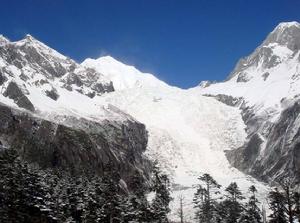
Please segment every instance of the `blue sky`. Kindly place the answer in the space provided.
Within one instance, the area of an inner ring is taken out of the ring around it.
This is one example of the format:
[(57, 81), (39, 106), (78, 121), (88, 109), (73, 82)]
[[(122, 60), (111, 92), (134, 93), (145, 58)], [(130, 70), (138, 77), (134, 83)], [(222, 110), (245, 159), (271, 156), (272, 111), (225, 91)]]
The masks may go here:
[(96, 58), (103, 55), (110, 55), (126, 63), (134, 65), (140, 70), (153, 73), (161, 79), (170, 84), (186, 88), (197, 85), (201, 80), (223, 80), (230, 73), (238, 59), (251, 53), (266, 36), (281, 21), (300, 21), (300, 0), (294, 0), (156, 0), (87, 0), (83, 1), (69, 0), (0, 0), (1, 9), (0, 18), (0, 33), (12, 40), (22, 39), (25, 34), (29, 33), (53, 48), (79, 62), (88, 57)]

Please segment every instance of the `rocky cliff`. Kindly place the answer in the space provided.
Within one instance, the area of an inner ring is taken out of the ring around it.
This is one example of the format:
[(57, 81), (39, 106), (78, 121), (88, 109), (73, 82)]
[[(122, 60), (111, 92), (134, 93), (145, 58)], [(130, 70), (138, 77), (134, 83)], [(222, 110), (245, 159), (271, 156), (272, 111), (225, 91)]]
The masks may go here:
[(106, 93), (114, 91), (113, 84), (101, 74), (90, 68), (85, 68), (74, 61), (62, 55), (29, 35), (27, 35), (22, 41), (12, 42), (0, 35), (0, 148), (16, 148), (24, 159), (43, 168), (56, 168), (70, 171), (75, 174), (90, 173), (102, 174), (104, 165), (109, 162), (119, 169), (122, 179), (127, 182), (130, 176), (138, 171), (147, 179), (148, 177), (150, 163), (144, 155), (147, 145), (148, 138), (145, 126), (115, 107), (109, 105), (103, 106), (96, 105), (94, 100)]

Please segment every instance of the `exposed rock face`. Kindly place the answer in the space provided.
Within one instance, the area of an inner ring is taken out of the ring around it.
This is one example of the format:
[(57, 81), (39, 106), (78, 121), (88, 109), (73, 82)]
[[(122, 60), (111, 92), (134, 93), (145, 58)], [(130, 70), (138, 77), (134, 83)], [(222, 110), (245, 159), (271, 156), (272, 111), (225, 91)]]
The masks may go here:
[(6, 80), (6, 78), (0, 69), (0, 86), (3, 85)]
[(299, 50), (300, 48), (300, 27), (299, 23), (295, 22), (292, 22), (288, 23), (282, 23), (278, 25), (274, 31), (269, 34), (267, 38), (264, 42), (264, 44), (274, 43), (275, 42), (281, 45), (283, 45), (287, 46), (290, 50), (295, 51)]
[[(255, 176), (260, 179), (271, 182), (275, 180), (279, 180), (284, 177), (293, 177), (295, 185), (300, 183), (300, 158), (299, 153), (300, 137), (300, 108), (299, 101), (294, 103), (294, 105), (288, 108), (281, 113), (279, 120), (275, 123), (269, 125), (265, 135), (255, 134), (251, 135), (245, 146), (233, 151), (227, 151), (227, 155), (232, 165), (246, 172)], [(262, 132), (259, 128), (256, 132)], [(264, 147), (261, 144), (266, 143)]]
[[(292, 22), (290, 23), (284, 23), (280, 24), (268, 35), (266, 39), (250, 56), (240, 59), (234, 69), (229, 76), (227, 80), (228, 80), (238, 75), (239, 78), (236, 80), (244, 81), (250, 78), (243, 72), (252, 67), (256, 67), (260, 66), (264, 69), (269, 69), (274, 67), (282, 62), (281, 55), (274, 53), (274, 46), (282, 46), (286, 47), (290, 50), (295, 54), (300, 48), (300, 27), (299, 23)], [(245, 77), (247, 78), (242, 78), (242, 76)]]
[(46, 90), (45, 92), (47, 96), (56, 101), (59, 97), (59, 96), (56, 89), (54, 88), (50, 89), (52, 90)]
[(208, 87), (215, 82), (207, 81), (201, 81), (199, 85), (199, 86), (203, 88)]
[(6, 97), (10, 97), (9, 98), (14, 100), (17, 105), (21, 108), (24, 108), (28, 110), (33, 112), (35, 110), (33, 105), (20, 88), (15, 82), (10, 82), (8, 85), (6, 90), (3, 95)]
[(86, 88), (90, 88), (88, 89), (91, 90), (85, 93), (87, 95), (96, 94), (100, 95), (105, 92), (110, 92), (114, 91), (113, 85), (112, 82), (107, 83), (109, 84), (104, 85), (101, 82), (101, 78), (99, 77), (99, 73), (97, 73), (94, 69), (88, 68), (87, 68), (83, 70), (78, 70), (76, 74), (74, 73), (69, 73), (64, 77), (60, 81), (64, 83), (64, 87), (68, 89), (72, 89), (74, 87), (80, 92), (84, 93)]
[(113, 84), (109, 81), (101, 74), (92, 69), (87, 69), (68, 58), (60, 54), (37, 40), (28, 34), (23, 40), (15, 42), (11, 42), (3, 37), (0, 38), (1, 42), (0, 47), (0, 85), (4, 84), (8, 81), (12, 81), (16, 83), (26, 91), (28, 90), (28, 97), (16, 104), (21, 107), (33, 111), (32, 106), (28, 105), (30, 100), (30, 90), (34, 87), (45, 91), (47, 95), (54, 100), (59, 99), (59, 92), (50, 90), (61, 88), (71, 91), (75, 90), (80, 93), (89, 97), (105, 93), (114, 91)]
[(228, 95), (222, 94), (215, 95), (207, 94), (205, 96), (212, 97), (216, 98), (219, 101), (227, 105), (232, 106), (236, 106), (238, 105), (243, 101), (242, 98), (236, 98)]
[(270, 74), (269, 72), (264, 72), (266, 73), (262, 74), (263, 80), (266, 81)]
[[(265, 181), (272, 182), (287, 176), (292, 177), (296, 183), (300, 183), (299, 166), (300, 161), (299, 152), (299, 122), (298, 118), (300, 110), (299, 102), (297, 102), (297, 95), (287, 100), (293, 101), (289, 107), (280, 112), (279, 118), (274, 121), (274, 115), (278, 114), (278, 108), (269, 109), (259, 113), (256, 112), (258, 105), (251, 107), (245, 105), (248, 103), (243, 103), (241, 107), (243, 118), (247, 126), (248, 139), (244, 146), (234, 151), (229, 151), (227, 155), (232, 165), (256, 177)], [(261, 46), (256, 49), (254, 53), (238, 64), (233, 74), (238, 73), (254, 65), (257, 67), (261, 63), (261, 69), (269, 70), (284, 62), (290, 58), (280, 55), (276, 55), (272, 50), (272, 46), (280, 46), (283, 53), (290, 49), (292, 53), (290, 60), (299, 52), (300, 46), (300, 27), (299, 23), (291, 23), (281, 24), (272, 32), (268, 36)], [(262, 74), (263, 81), (266, 81), (270, 76), (270, 70)], [(291, 77), (291, 85), (298, 82), (297, 73)], [(285, 97), (281, 102), (284, 108)], [(284, 77), (284, 73), (280, 74)], [(292, 65), (297, 67), (297, 64)]]
[(82, 119), (76, 126), (68, 126), (60, 124), (34, 117), (24, 112), (17, 111), (0, 104), (0, 140), (7, 146), (16, 148), (20, 153), (23, 158), (32, 163), (36, 163), (43, 168), (59, 168), (71, 171), (76, 174), (88, 172), (102, 175), (104, 165), (108, 162), (113, 163), (120, 171), (123, 181), (128, 182), (129, 178), (136, 171), (141, 172), (147, 179), (150, 164), (143, 154), (146, 148), (147, 142), (147, 133), (143, 124), (129, 120), (125, 123), (120, 123), (107, 121), (101, 124)]
[[(102, 174), (104, 165), (109, 162), (119, 169), (122, 179), (127, 183), (131, 175), (138, 171), (147, 179), (150, 164), (143, 154), (146, 148), (148, 138), (145, 126), (126, 114), (115, 108), (108, 108), (109, 106), (96, 104), (97, 96), (114, 91), (112, 83), (101, 74), (93, 69), (86, 68), (64, 56), (35, 39), (28, 34), (22, 41), (12, 42), (0, 35), (0, 146), (5, 148), (14, 147), (20, 152), (21, 156), (29, 162), (38, 164), (41, 168), (58, 168), (71, 171), (75, 174), (90, 173)], [(22, 109), (15, 109), (11, 104), (11, 100)]]
[(251, 76), (250, 76), (246, 73), (244, 72), (242, 72), (238, 74), (237, 82), (249, 82), (247, 81), (251, 80)]

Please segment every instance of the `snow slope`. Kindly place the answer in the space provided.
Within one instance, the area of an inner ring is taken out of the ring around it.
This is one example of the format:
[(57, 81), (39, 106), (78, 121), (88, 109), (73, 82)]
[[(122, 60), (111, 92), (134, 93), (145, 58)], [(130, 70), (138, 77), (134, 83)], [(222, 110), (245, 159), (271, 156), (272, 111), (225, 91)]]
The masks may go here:
[(299, 96), (300, 90), (300, 24), (296, 22), (288, 22), (286, 23), (281, 23), (271, 32), (263, 43), (249, 56), (240, 60), (227, 81), (204, 86), (202, 84), (194, 89), (204, 94), (210, 94), (214, 95), (221, 94), (229, 95), (235, 97), (242, 97), (247, 104), (247, 106), (254, 107), (256, 114), (261, 114), (269, 110), (275, 111), (274, 121), (278, 116), (278, 114), (290, 104), (282, 103), (284, 99), (292, 99)]
[[(123, 86), (114, 92), (109, 93), (97, 98), (97, 103), (104, 104), (111, 104), (117, 107), (131, 115), (139, 121), (146, 124), (147, 129), (149, 132), (149, 139), (147, 155), (153, 159), (157, 159), (162, 167), (172, 178), (174, 184), (176, 184), (173, 195), (175, 199), (172, 205), (172, 211), (171, 218), (176, 219), (176, 213), (178, 202), (177, 198), (181, 193), (185, 196), (186, 208), (185, 212), (189, 213), (186, 220), (193, 222), (192, 198), (194, 192), (193, 185), (197, 183), (197, 178), (200, 174), (209, 173), (221, 184), (226, 186), (233, 181), (237, 181), (243, 191), (247, 191), (248, 187), (255, 182), (255, 183), (263, 195), (266, 191), (266, 187), (256, 181), (252, 178), (243, 174), (234, 168), (232, 168), (225, 157), (224, 150), (230, 150), (238, 147), (242, 145), (246, 137), (245, 126), (241, 118), (240, 111), (236, 108), (230, 107), (211, 98), (205, 97), (199, 93), (192, 90), (185, 90), (166, 85), (156, 78), (152, 79), (150, 83), (145, 78), (143, 73), (139, 72), (131, 82), (131, 86)], [(107, 66), (107, 58), (101, 59), (96, 60), (88, 59), (95, 69), (99, 72), (103, 73), (108, 78), (114, 80), (117, 76), (119, 80), (132, 75), (132, 67), (122, 64), (123, 70), (118, 74), (116, 72), (111, 75), (105, 72), (104, 67), (110, 71), (119, 66), (120, 62), (115, 63), (110, 59), (110, 66)], [(85, 61), (84, 66), (88, 66)], [(97, 70), (97, 66), (102, 69)]]
[[(117, 111), (111, 107), (105, 107), (96, 103), (93, 99), (96, 95), (100, 95), (113, 89), (109, 80), (101, 74), (89, 69), (87, 69), (42, 43), (30, 35), (27, 35), (23, 40), (12, 42), (0, 35), (0, 79), (4, 81), (0, 85), (0, 101), (12, 107), (18, 108), (17, 101), (22, 99), (15, 100), (4, 96), (5, 92), (11, 83), (15, 83), (22, 92), (23, 96), (27, 98), (34, 105), (34, 114), (44, 118), (46, 117), (54, 121), (63, 121), (64, 117), (72, 116), (95, 120), (100, 122), (107, 119), (123, 121), (130, 117)], [(48, 92), (54, 92), (57, 98), (49, 97)], [(10, 58), (14, 58), (11, 62)]]
[(293, 132), (299, 133), (299, 119), (294, 117), (299, 116), (298, 107), (300, 100), (300, 24), (297, 22), (289, 22), (285, 23), (281, 23), (274, 29), (254, 52), (239, 61), (227, 80), (223, 82), (210, 84), (207, 82), (203, 82), (197, 87), (191, 90), (201, 94), (213, 96), (226, 103), (230, 103), (231, 97), (237, 98), (240, 103), (236, 104), (241, 109), (244, 121), (247, 125), (247, 130), (248, 136), (244, 145), (240, 148), (230, 153), (230, 160), (231, 164), (247, 173), (269, 182), (273, 182), (285, 177), (291, 177), (297, 185), (300, 181), (299, 168), (298, 148), (295, 144), (299, 138)]
[(139, 86), (149, 86), (153, 87), (160, 86), (166, 86), (166, 84), (156, 78), (152, 74), (146, 73), (142, 73), (134, 67), (122, 63), (110, 56), (106, 56), (98, 58), (96, 60), (88, 58), (81, 64), (86, 67), (92, 68), (96, 70), (100, 73), (109, 78), (113, 83), (115, 90), (121, 90), (129, 88), (133, 88)]

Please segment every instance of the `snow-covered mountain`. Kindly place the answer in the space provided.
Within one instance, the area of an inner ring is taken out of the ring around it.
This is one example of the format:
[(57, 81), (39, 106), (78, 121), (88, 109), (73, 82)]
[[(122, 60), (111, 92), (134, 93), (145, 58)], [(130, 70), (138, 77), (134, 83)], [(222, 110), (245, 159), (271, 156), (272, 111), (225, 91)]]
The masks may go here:
[(292, 98), (299, 93), (300, 64), (299, 66), (300, 56), (300, 24), (296, 22), (291, 22), (289, 23), (281, 23), (271, 32), (263, 43), (249, 56), (240, 60), (229, 77), (227, 81), (220, 83), (216, 83), (204, 88), (203, 92), (210, 94), (223, 94), (230, 95), (234, 97), (242, 97), (247, 101), (247, 105), (251, 106), (255, 106), (256, 112), (265, 112), (266, 109), (271, 108), (276, 108), (277, 112), (285, 108), (285, 104), (280, 103), (283, 98)]
[(219, 100), (232, 106), (236, 106), (241, 109), (244, 121), (247, 126), (247, 131), (248, 135), (247, 140), (243, 147), (228, 153), (229, 160), (232, 164), (245, 172), (267, 181), (271, 181), (288, 175), (294, 178), (297, 184), (299, 183), (300, 177), (299, 165), (300, 161), (299, 156), (300, 156), (298, 143), (299, 139), (299, 116), (300, 74), (300, 24), (296, 22), (289, 22), (285, 23), (281, 23), (272, 31), (258, 48), (250, 55), (240, 60), (226, 81), (219, 83), (210, 84), (205, 81), (193, 90), (204, 95), (213, 96)]
[[(1, 36), (0, 41), (0, 87), (1, 117), (0, 140), (2, 145), (23, 148), (26, 157), (45, 166), (59, 164), (63, 166), (70, 165), (78, 168), (101, 169), (107, 160), (112, 160), (121, 166), (121, 175), (125, 182), (132, 173), (137, 170), (141, 172), (147, 177), (147, 160), (144, 155), (151, 159), (157, 159), (165, 172), (169, 174), (174, 184), (174, 198), (183, 193), (186, 198), (188, 212), (191, 221), (193, 216), (192, 207), (193, 184), (195, 184), (199, 175), (206, 172), (211, 174), (221, 184), (226, 186), (232, 181), (237, 181), (244, 192), (254, 182), (262, 195), (266, 192), (266, 186), (249, 176), (232, 167), (225, 156), (224, 150), (233, 150), (243, 145), (247, 136), (244, 123), (239, 109), (224, 104), (210, 97), (203, 96), (201, 90), (185, 90), (170, 86), (159, 80), (153, 75), (143, 73), (110, 57), (104, 57), (94, 60), (90, 58), (79, 64), (55, 51), (39, 41), (28, 35), (22, 41), (12, 42)], [(174, 200), (172, 217), (176, 217), (177, 199)]]
[[(2, 36), (0, 39), (1, 46), (0, 51), (0, 72), (2, 99), (8, 102), (8, 98), (20, 107), (33, 111), (40, 112), (48, 112), (52, 110), (63, 109), (70, 111), (73, 109), (84, 111), (82, 102), (92, 109), (92, 104), (90, 100), (86, 100), (87, 97), (91, 98), (114, 90), (111, 82), (105, 78), (106, 77), (92, 69), (87, 69), (45, 45), (28, 34), (24, 39), (16, 42), (11, 42)], [(78, 100), (68, 100), (75, 97)]]
[[(162, 167), (172, 178), (175, 187), (173, 195), (175, 199), (172, 210), (173, 210), (172, 217), (176, 217), (176, 213), (178, 202), (177, 198), (180, 194), (184, 194), (187, 203), (185, 212), (189, 214), (189, 220), (193, 221), (192, 199), (194, 191), (193, 185), (197, 183), (197, 178), (200, 174), (209, 173), (222, 185), (227, 185), (232, 181), (237, 181), (245, 193), (251, 184), (255, 183), (261, 193), (261, 198), (266, 191), (266, 187), (252, 178), (231, 167), (225, 155), (224, 150), (233, 150), (243, 145), (247, 136), (245, 130), (245, 126), (238, 108), (228, 106), (212, 98), (201, 95), (201, 92), (193, 90), (185, 90), (170, 86), (162, 82), (151, 75), (142, 73), (130, 66), (122, 64), (111, 57), (105, 57), (94, 60), (90, 59), (85, 60), (82, 65), (93, 68), (97, 71), (103, 73), (109, 80), (116, 80), (118, 84), (122, 78), (128, 78), (131, 83), (122, 86), (118, 85), (114, 85), (115, 91), (108, 94), (103, 95), (97, 99), (97, 103), (104, 104), (111, 104), (121, 109), (146, 125), (149, 134), (149, 139), (146, 154), (152, 159), (157, 159)], [(151, 76), (151, 79), (145, 79)]]
[(148, 159), (157, 159), (161, 167), (171, 178), (174, 186), (173, 191), (172, 218), (176, 218), (177, 198), (182, 193), (186, 198), (186, 213), (190, 213), (189, 220), (192, 221), (192, 197), (197, 177), (203, 173), (209, 173), (221, 184), (225, 186), (235, 180), (245, 193), (252, 183), (259, 189), (262, 201), (268, 187), (251, 176), (270, 182), (286, 175), (292, 176), (298, 183), (300, 178), (300, 152), (299, 147), (300, 121), (300, 24), (296, 22), (280, 23), (250, 56), (240, 60), (226, 81), (219, 83), (202, 82), (199, 86), (186, 90), (168, 85), (151, 74), (144, 73), (131, 66), (122, 63), (109, 56), (85, 60), (81, 65), (62, 55), (29, 35), (22, 40), (13, 42), (0, 35), (0, 147), (20, 147), (25, 158), (44, 166), (59, 165), (76, 169), (86, 168), (101, 171), (103, 164), (109, 160), (119, 165), (122, 177), (125, 183), (130, 175), (138, 171), (147, 177), (149, 164)]
[(110, 162), (117, 166), (121, 166), (120, 173), (123, 180), (128, 183), (129, 178), (138, 171), (146, 178), (149, 171), (149, 161), (143, 155), (147, 145), (147, 132), (144, 125), (119, 109), (110, 105), (103, 105), (96, 102), (100, 96), (114, 90), (112, 83), (103, 75), (92, 69), (85, 68), (45, 45), (28, 34), (23, 40), (12, 42), (2, 36), (0, 38), (0, 148), (12, 147), (18, 149), (23, 157), (28, 161), (36, 163), (43, 167), (52, 167), (71, 170), (76, 173), (89, 172), (102, 173), (105, 163)]
[(127, 65), (118, 61), (110, 56), (106, 56), (96, 59), (92, 59), (88, 58), (81, 64), (86, 67), (95, 69), (96, 70), (112, 81), (113, 85), (116, 90), (121, 90), (130, 88), (143, 87), (153, 87), (166, 86), (166, 83), (159, 80), (153, 75), (148, 73), (143, 73), (136, 69), (135, 67)]

